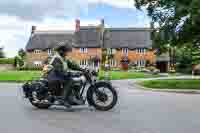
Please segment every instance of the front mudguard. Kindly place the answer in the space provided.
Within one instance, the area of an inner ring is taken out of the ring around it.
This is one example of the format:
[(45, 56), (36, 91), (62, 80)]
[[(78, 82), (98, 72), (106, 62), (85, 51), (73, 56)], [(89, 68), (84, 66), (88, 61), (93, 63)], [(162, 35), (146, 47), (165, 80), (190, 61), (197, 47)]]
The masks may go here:
[(87, 91), (87, 101), (90, 106), (93, 106), (95, 104), (91, 101), (93, 101), (91, 95), (93, 92), (93, 91), (97, 91), (99, 86), (103, 86), (112, 87), (113, 89), (112, 83), (108, 81), (99, 81), (89, 87)]

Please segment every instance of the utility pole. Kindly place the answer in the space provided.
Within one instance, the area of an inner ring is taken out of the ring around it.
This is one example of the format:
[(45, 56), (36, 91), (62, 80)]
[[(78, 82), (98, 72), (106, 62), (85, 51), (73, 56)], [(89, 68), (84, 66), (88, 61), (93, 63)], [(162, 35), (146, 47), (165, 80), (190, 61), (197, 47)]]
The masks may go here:
[[(105, 27), (104, 20), (105, 19), (101, 19), (101, 23), (97, 30), (98, 30), (99, 33), (100, 31), (100, 44), (102, 52), (101, 54), (103, 55), (101, 55), (102, 63), (103, 67), (105, 71), (104, 75), (106, 79), (109, 79), (109, 75), (108, 70), (109, 66), (106, 66), (109, 64), (108, 59), (108, 50), (104, 45), (104, 37), (105, 29), (104, 25)], [(105, 58), (105, 61), (103, 61), (103, 58)]]

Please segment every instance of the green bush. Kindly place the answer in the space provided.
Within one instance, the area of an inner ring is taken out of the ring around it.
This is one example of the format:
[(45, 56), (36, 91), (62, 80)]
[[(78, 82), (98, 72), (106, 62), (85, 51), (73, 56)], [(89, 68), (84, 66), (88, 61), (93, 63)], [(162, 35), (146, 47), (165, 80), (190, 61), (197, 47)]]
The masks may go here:
[(14, 66), (14, 58), (0, 58), (0, 64), (13, 64)]
[(122, 69), (118, 68), (111, 68), (112, 71), (120, 71)]
[(21, 68), (17, 68), (17, 70), (22, 71), (41, 71), (42, 69), (42, 67), (23, 67)]

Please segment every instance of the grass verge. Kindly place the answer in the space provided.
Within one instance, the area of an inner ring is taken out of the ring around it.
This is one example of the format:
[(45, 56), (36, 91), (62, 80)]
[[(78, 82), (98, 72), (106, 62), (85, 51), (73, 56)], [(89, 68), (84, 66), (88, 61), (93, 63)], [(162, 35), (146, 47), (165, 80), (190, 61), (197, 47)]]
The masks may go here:
[(25, 81), (30, 80), (34, 78), (39, 77), (41, 73), (40, 71), (0, 71), (0, 81)]
[[(160, 76), (158, 75), (154, 75), (141, 72), (135, 72), (119, 71), (109, 71), (108, 74), (110, 76), (108, 76), (110, 80), (126, 79), (130, 79), (145, 78), (155, 78)], [(104, 71), (100, 71), (99, 74), (99, 79), (103, 79), (105, 76), (104, 77), (105, 73)]]
[(172, 79), (168, 80), (155, 80), (145, 81), (139, 82), (139, 85), (143, 86), (147, 88), (163, 89), (195, 89), (200, 90), (200, 80), (196, 79)]
[[(0, 71), (0, 81), (25, 81), (30, 80), (34, 78), (40, 77), (41, 73), (40, 71)], [(141, 72), (134, 72), (118, 71), (110, 71), (109, 73), (108, 71), (110, 81), (111, 80), (123, 79), (127, 79), (144, 78), (149, 78), (158, 77), (158, 75), (154, 75), (148, 74)], [(101, 71), (99, 73), (99, 79), (104, 79), (105, 75), (104, 77), (105, 72)]]

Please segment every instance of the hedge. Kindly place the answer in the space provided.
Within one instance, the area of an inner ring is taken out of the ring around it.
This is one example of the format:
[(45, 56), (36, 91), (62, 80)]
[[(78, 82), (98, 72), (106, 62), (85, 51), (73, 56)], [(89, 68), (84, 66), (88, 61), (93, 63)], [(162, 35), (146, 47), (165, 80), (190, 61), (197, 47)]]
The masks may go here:
[(17, 70), (22, 71), (41, 71), (42, 69), (42, 67), (35, 67), (25, 66), (27, 67), (17, 68)]
[(0, 64), (13, 64), (14, 66), (14, 58), (0, 58)]

